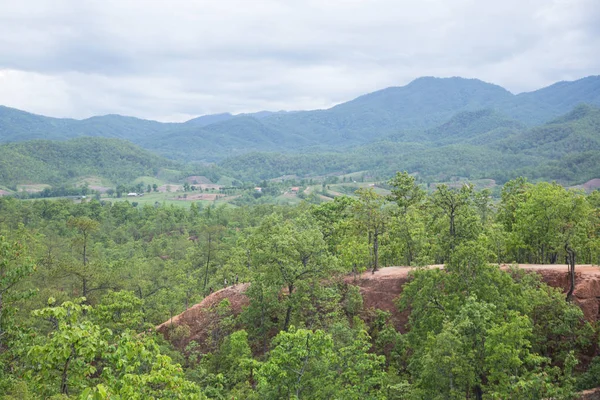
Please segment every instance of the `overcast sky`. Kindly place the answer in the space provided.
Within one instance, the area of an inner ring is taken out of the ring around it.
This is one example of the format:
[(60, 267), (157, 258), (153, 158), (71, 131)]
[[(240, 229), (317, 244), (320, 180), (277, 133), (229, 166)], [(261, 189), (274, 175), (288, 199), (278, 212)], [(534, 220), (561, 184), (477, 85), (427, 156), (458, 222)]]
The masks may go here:
[(534, 90), (560, 80), (573, 80), (600, 73), (600, 0), (169, 0), (0, 0), (0, 104), (50, 116), (79, 118), (114, 113), (164, 121), (180, 121), (209, 113), (326, 108), (372, 91), (391, 86), (403, 86), (419, 76), (464, 76), (498, 84), (515, 93)]

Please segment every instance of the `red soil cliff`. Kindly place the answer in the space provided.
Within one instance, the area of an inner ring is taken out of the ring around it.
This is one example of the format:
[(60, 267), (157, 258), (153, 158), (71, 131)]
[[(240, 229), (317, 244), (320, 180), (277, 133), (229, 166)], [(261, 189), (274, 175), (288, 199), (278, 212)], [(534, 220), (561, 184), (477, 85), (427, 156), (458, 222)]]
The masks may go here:
[[(408, 310), (400, 313), (395, 305), (395, 300), (402, 291), (402, 287), (409, 280), (408, 273), (413, 268), (405, 267), (388, 267), (380, 270), (374, 274), (367, 272), (355, 278), (347, 277), (346, 282), (356, 285), (360, 288), (365, 309), (373, 308), (388, 311), (392, 314), (392, 322), (399, 331), (405, 332), (409, 314)], [(249, 284), (241, 284), (222, 289), (208, 296), (198, 304), (158, 326), (157, 330), (167, 337), (171, 327), (186, 325), (189, 329), (189, 336), (180, 339), (176, 345), (181, 348), (185, 347), (190, 341), (195, 341), (201, 344), (207, 336), (213, 308), (224, 299), (229, 299), (233, 313), (238, 315), (249, 302), (244, 293)], [(576, 288), (574, 293), (575, 301), (582, 309), (586, 318), (590, 321), (600, 320), (600, 266), (576, 266)], [(544, 281), (551, 286), (561, 288), (566, 293), (569, 283), (567, 265), (521, 265), (522, 268), (539, 273)]]

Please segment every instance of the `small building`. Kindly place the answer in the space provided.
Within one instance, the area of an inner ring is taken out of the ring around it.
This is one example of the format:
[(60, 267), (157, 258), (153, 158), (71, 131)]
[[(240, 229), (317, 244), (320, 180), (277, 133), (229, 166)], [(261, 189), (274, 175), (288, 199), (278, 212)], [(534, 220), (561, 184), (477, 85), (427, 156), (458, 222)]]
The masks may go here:
[(135, 193), (131, 192), (133, 193), (128, 193), (127, 196), (130, 197), (137, 197), (138, 195), (139, 194)]
[(262, 193), (262, 188), (260, 187), (256, 187), (254, 188), (255, 192), (260, 193)]
[(292, 187), (291, 190), (292, 193), (298, 193), (300, 189), (299, 187)]

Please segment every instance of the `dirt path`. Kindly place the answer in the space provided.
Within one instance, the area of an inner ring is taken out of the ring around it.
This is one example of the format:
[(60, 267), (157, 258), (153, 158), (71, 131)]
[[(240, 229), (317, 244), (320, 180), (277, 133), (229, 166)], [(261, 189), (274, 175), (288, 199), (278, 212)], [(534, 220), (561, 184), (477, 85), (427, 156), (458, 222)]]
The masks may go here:
[[(528, 270), (532, 270), (536, 271), (543, 270), (548, 270), (560, 272), (568, 272), (568, 265), (566, 264), (534, 265), (536, 264), (519, 264), (519, 267)], [(586, 264), (588, 265), (576, 265), (575, 270), (576, 272), (586, 276), (600, 276), (600, 266), (592, 265)], [(507, 268), (510, 266), (506, 264), (502, 264), (502, 268)]]
[[(416, 267), (399, 266), (383, 267), (373, 274), (370, 270), (362, 273), (357, 277), (362, 280), (369, 280), (392, 279), (403, 277), (407, 277), (409, 272), (416, 269)], [(569, 267), (565, 264), (518, 264), (519, 268), (527, 270), (538, 271), (546, 270), (560, 272), (567, 272)], [(583, 276), (595, 276), (600, 277), (600, 266), (590, 265), (576, 265), (576, 272), (581, 274)], [(439, 264), (437, 265), (431, 265), (426, 268), (443, 268), (444, 264)], [(501, 269), (506, 269), (510, 268), (510, 264), (501, 264)]]

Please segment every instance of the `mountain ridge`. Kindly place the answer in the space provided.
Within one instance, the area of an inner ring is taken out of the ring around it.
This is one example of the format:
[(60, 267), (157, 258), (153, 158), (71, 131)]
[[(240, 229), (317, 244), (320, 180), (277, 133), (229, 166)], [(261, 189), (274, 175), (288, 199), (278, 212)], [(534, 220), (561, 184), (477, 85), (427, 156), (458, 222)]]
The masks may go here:
[[(262, 112), (234, 115), (227, 113), (203, 116), (181, 123), (166, 123), (112, 114), (77, 120), (46, 117), (6, 107), (0, 108), (0, 143), (36, 139), (63, 140), (81, 136), (109, 137), (127, 140), (165, 157), (190, 162), (216, 162), (230, 156), (257, 151), (292, 153), (337, 151), (381, 140), (389, 136), (414, 140), (428, 130), (435, 129), (461, 113), (491, 110), (506, 119), (505, 124), (517, 129), (520, 125), (531, 127), (560, 117), (581, 103), (600, 106), (600, 76), (592, 76), (569, 82), (560, 82), (538, 90), (515, 95), (500, 86), (476, 79), (421, 77), (404, 86), (387, 88), (360, 96), (325, 110), (286, 112)], [(472, 136), (484, 133), (473, 131)]]

